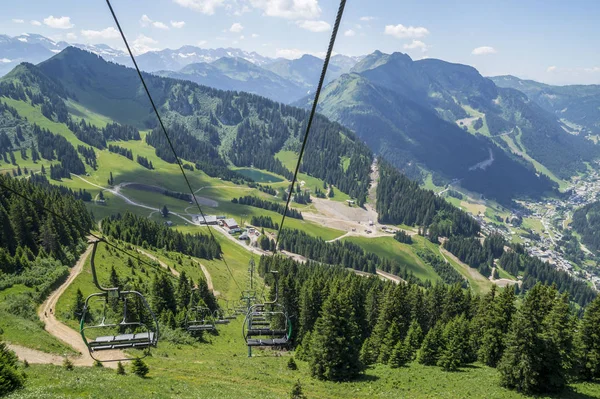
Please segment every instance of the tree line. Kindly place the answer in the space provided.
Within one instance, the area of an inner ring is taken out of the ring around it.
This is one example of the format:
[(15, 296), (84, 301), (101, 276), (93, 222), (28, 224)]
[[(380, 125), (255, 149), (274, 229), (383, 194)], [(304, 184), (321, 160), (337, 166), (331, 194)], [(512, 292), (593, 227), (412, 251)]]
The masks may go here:
[(113, 215), (102, 220), (102, 231), (107, 235), (126, 242), (139, 246), (146, 247), (150, 246), (206, 259), (219, 259), (222, 253), (220, 245), (210, 236), (198, 233), (194, 234), (185, 234), (169, 228), (165, 225), (146, 218), (137, 216), (129, 212), (123, 214)]
[(581, 236), (582, 242), (591, 250), (598, 252), (600, 251), (600, 201), (596, 201), (580, 208), (574, 212), (571, 225)]
[(109, 144), (108, 149), (111, 152), (124, 156), (129, 159), (133, 161), (133, 154), (131, 150), (117, 145)]
[[(251, 206), (276, 212), (283, 215), (286, 209), (285, 205), (277, 203), (270, 201), (264, 200), (258, 197), (250, 195), (232, 199), (232, 203)], [(293, 208), (289, 208), (287, 212), (287, 216), (292, 218), (299, 219), (303, 219), (301, 212)]]
[(308, 362), (310, 373), (320, 380), (347, 381), (358, 377), (366, 367), (376, 364), (387, 364), (393, 368), (416, 362), (428, 366), (437, 366), (450, 373), (477, 361), (498, 369), (500, 385), (528, 394), (561, 391), (570, 380), (589, 380), (600, 377), (600, 338), (595, 333), (600, 316), (600, 298), (596, 298), (586, 309), (581, 320), (568, 305), (568, 295), (559, 293), (556, 287), (537, 284), (528, 291), (520, 306), (512, 286), (499, 291), (495, 286), (484, 296), (474, 296), (470, 290), (463, 290), (460, 284), (446, 285), (438, 284), (427, 289), (408, 283), (396, 284), (376, 278), (366, 278), (350, 273), (342, 268), (315, 264), (301, 265), (287, 258), (261, 257), (258, 269), (271, 288), (270, 297), (275, 295), (270, 270), (279, 270), (279, 296), (293, 324), (293, 343), (297, 357)]

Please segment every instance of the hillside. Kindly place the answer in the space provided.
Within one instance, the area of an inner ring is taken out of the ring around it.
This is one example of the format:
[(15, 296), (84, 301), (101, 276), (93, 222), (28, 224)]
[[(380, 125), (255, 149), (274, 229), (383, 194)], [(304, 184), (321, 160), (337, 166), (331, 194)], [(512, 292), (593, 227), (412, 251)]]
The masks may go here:
[(223, 57), (211, 63), (203, 63), (189, 64), (177, 72), (169, 71), (156, 71), (156, 75), (189, 81), (223, 90), (229, 90), (242, 91), (266, 97), (279, 102), (288, 103), (298, 100), (306, 94), (306, 89), (274, 73), (241, 58), (235, 58)]
[[(314, 90), (321, 73), (323, 65), (323, 60), (312, 55), (305, 54), (301, 58), (292, 60), (284, 59), (279, 59), (263, 67), (290, 81), (302, 87), (307, 91)], [(331, 63), (327, 72), (326, 83), (340, 76), (343, 71), (342, 67), (338, 66), (334, 63)]]
[(600, 134), (600, 85), (577, 85), (557, 86), (545, 84), (530, 80), (523, 80), (512, 75), (489, 77), (497, 86), (516, 89), (524, 93), (534, 102), (544, 109), (556, 115), (563, 123), (563, 127), (566, 131), (584, 136), (595, 136)]
[(572, 226), (575, 231), (581, 235), (581, 241), (586, 245), (588, 249), (600, 254), (600, 202), (594, 202), (576, 210), (573, 214), (572, 222)]
[[(516, 90), (499, 88), (490, 80), (482, 77), (473, 67), (431, 59), (416, 61), (402, 53), (386, 54), (375, 52), (355, 64), (351, 74), (342, 76), (327, 86), (319, 106), (320, 111), (354, 130), (377, 153), (382, 153), (413, 178), (420, 178), (421, 172), (417, 166), (434, 172), (434, 180), (445, 181), (464, 178), (463, 186), (503, 201), (519, 195), (538, 195), (549, 190), (552, 184), (536, 170), (524, 153), (543, 165), (555, 175), (565, 179), (586, 169), (585, 162), (599, 156), (598, 148), (583, 138), (567, 134), (557, 119)], [(490, 189), (481, 183), (482, 179), (496, 183), (505, 182), (501, 189)], [(479, 164), (486, 159), (491, 159), (490, 150), (495, 160), (483, 171)], [(509, 148), (507, 140), (517, 142), (522, 149), (520, 153)], [(495, 164), (501, 165), (507, 172), (494, 172)], [(472, 169), (477, 169), (479, 176), (471, 176)]]

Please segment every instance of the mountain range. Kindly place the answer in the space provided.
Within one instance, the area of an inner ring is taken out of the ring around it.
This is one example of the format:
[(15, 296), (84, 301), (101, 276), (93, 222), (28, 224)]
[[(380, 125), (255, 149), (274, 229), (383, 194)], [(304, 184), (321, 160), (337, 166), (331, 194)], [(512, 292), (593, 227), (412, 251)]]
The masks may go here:
[[(376, 154), (383, 155), (412, 179), (423, 181), (430, 173), (435, 184), (460, 183), (463, 187), (506, 202), (520, 196), (536, 197), (551, 191), (574, 175), (585, 171), (590, 163), (600, 155), (599, 147), (595, 145), (600, 124), (600, 86), (550, 86), (509, 76), (484, 78), (475, 68), (434, 59), (412, 60), (408, 55), (400, 53), (387, 54), (377, 51), (365, 57), (334, 56), (329, 68), (325, 86), (319, 105), (320, 112), (354, 131)], [(165, 50), (146, 53), (137, 57), (139, 65), (156, 76), (189, 81), (219, 89), (251, 93), (285, 103), (309, 107), (313, 98), (312, 91), (322, 69), (322, 60), (309, 54), (294, 60), (269, 58), (237, 49), (221, 49), (207, 50), (192, 46), (185, 46), (177, 50)], [(2, 36), (0, 59), (9, 54), (16, 60), (27, 58), (37, 62), (58, 52), (68, 43), (54, 42), (37, 34), (13, 38)], [(128, 59), (123, 52), (104, 45), (87, 46), (76, 45), (109, 61), (127, 65)], [(142, 114), (125, 106), (110, 118), (137, 124)], [(96, 94), (82, 91), (78, 95), (83, 100)], [(115, 112), (107, 102), (108, 109), (99, 109), (98, 113)], [(75, 89), (82, 82), (72, 82)]]

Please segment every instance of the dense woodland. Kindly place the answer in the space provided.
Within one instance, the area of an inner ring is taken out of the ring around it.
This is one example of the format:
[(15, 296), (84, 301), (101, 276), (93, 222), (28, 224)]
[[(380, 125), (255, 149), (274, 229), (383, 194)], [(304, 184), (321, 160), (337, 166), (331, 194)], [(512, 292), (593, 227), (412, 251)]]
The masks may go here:
[(128, 212), (123, 215), (119, 214), (111, 216), (102, 220), (102, 231), (107, 235), (132, 244), (144, 247), (150, 246), (206, 259), (221, 258), (221, 249), (219, 244), (215, 241), (213, 237), (199, 233), (195, 234), (185, 234), (175, 230), (171, 229), (164, 224), (158, 223), (146, 218), (137, 216)]
[(384, 160), (379, 161), (379, 182), (377, 186), (377, 209), (379, 213), (379, 219), (380, 223), (402, 224), (413, 226), (420, 226), (427, 230), (432, 242), (437, 242), (437, 237), (462, 236), (476, 236), (480, 229), (479, 224), (470, 215), (448, 203), (443, 198), (436, 196), (434, 192), (420, 188), (418, 183), (409, 179)]
[(470, 290), (463, 290), (460, 285), (436, 285), (425, 290), (414, 284), (395, 284), (375, 278), (366, 279), (335, 267), (310, 264), (306, 267), (289, 259), (261, 257), (258, 272), (270, 282), (269, 270), (278, 270), (280, 275), (279, 294), (293, 324), (293, 344), (296, 348), (296, 357), (307, 360), (313, 377), (326, 380), (343, 381), (355, 379), (368, 366), (378, 363), (389, 364), (393, 369), (415, 361), (428, 366), (437, 366), (447, 371), (456, 371), (476, 361), (498, 368), (500, 385), (529, 394), (560, 391), (573, 379), (592, 379), (600, 376), (600, 340), (596, 334), (589, 334), (600, 318), (600, 299), (596, 299), (588, 306), (582, 319), (577, 318), (569, 307), (567, 296), (559, 294), (556, 288), (537, 284), (528, 293), (519, 307), (512, 287), (499, 291), (494, 286), (491, 292), (481, 297), (472, 295)]
[(600, 201), (596, 201), (581, 208), (576, 210), (573, 214), (572, 226), (581, 236), (581, 240), (587, 247), (589, 249), (596, 252), (600, 252)]

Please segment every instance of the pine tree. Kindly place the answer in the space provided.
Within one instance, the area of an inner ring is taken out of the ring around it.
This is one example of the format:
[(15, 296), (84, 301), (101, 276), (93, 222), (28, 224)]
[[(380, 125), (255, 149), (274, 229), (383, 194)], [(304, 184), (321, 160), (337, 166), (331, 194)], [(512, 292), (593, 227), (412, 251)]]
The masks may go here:
[(41, 168), (41, 173), (42, 175), (46, 175), (46, 171), (44, 165), (42, 165)]
[(290, 399), (306, 399), (306, 397), (303, 393), (302, 387), (299, 380), (297, 380), (297, 381), (294, 385), (290, 394)]
[(132, 373), (138, 376), (143, 378), (147, 375), (149, 371), (149, 368), (141, 359), (137, 358), (132, 362), (131, 369)]
[(22, 373), (17, 370), (18, 360), (17, 356), (13, 352), (8, 349), (5, 343), (0, 341), (0, 397), (6, 395), (11, 392), (22, 387), (24, 383), (24, 377)]
[(514, 299), (515, 301), (514, 289), (511, 287), (507, 287), (494, 299), (490, 302), (486, 302), (482, 305), (487, 308), (482, 309), (485, 318), (483, 322), (482, 333), (478, 355), (479, 360), (491, 367), (496, 367), (502, 356), (506, 347), (505, 342), (508, 331), (515, 310)]
[(113, 287), (120, 287), (121, 284), (120, 281), (119, 277), (114, 267), (115, 266), (111, 266), (111, 270), (109, 280), (112, 288)]
[(586, 309), (582, 320), (579, 327), (578, 336), (578, 343), (580, 356), (579, 367), (581, 376), (586, 380), (591, 380), (595, 378), (600, 378), (600, 331), (598, 327), (600, 324), (600, 296), (597, 296)]
[(404, 344), (406, 349), (409, 354), (409, 360), (414, 360), (416, 354), (422, 343), (423, 339), (423, 332), (421, 327), (419, 323), (415, 320), (413, 320), (409, 328)]
[(407, 364), (411, 359), (411, 352), (409, 347), (407, 347), (406, 343), (402, 341), (398, 341), (394, 347), (391, 353), (388, 363), (391, 368), (398, 368), (403, 366)]
[(462, 315), (452, 320), (445, 326), (443, 335), (444, 347), (441, 352), (438, 363), (445, 371), (455, 371), (466, 362), (467, 354), (468, 356), (469, 330), (469, 324), (463, 315)]
[(570, 337), (558, 337), (562, 334), (571, 335), (566, 326), (568, 315), (561, 298), (557, 297), (556, 287), (543, 286), (538, 282), (527, 294), (520, 309), (516, 313), (513, 319), (507, 339), (505, 352), (498, 366), (500, 373), (502, 385), (529, 394), (550, 391), (558, 391), (564, 387), (565, 360), (561, 355), (563, 348), (569, 341)]
[(82, 315), (85, 302), (85, 300), (82, 293), (80, 289), (78, 287), (76, 294), (75, 300), (73, 304), (72, 311), (72, 315), (73, 319), (80, 319)]
[(169, 213), (169, 211), (166, 205), (165, 204), (161, 210), (161, 213), (164, 218), (168, 217)]
[(311, 338), (308, 355), (311, 374), (318, 379), (334, 381), (346, 381), (355, 378), (362, 370), (362, 366), (359, 360), (361, 332), (355, 318), (355, 309), (351, 307), (352, 299), (338, 280), (323, 305), (321, 316), (317, 319)]
[(287, 368), (290, 370), (297, 370), (298, 368), (296, 363), (293, 357), (290, 357), (287, 364)]
[(126, 374), (125, 369), (123, 366), (123, 365), (120, 361), (117, 363), (117, 367), (116, 371), (117, 375), (124, 375)]
[(444, 348), (443, 335), (443, 329), (442, 324), (438, 323), (431, 329), (429, 331), (425, 337), (417, 355), (417, 362), (424, 365), (436, 365), (442, 350)]

